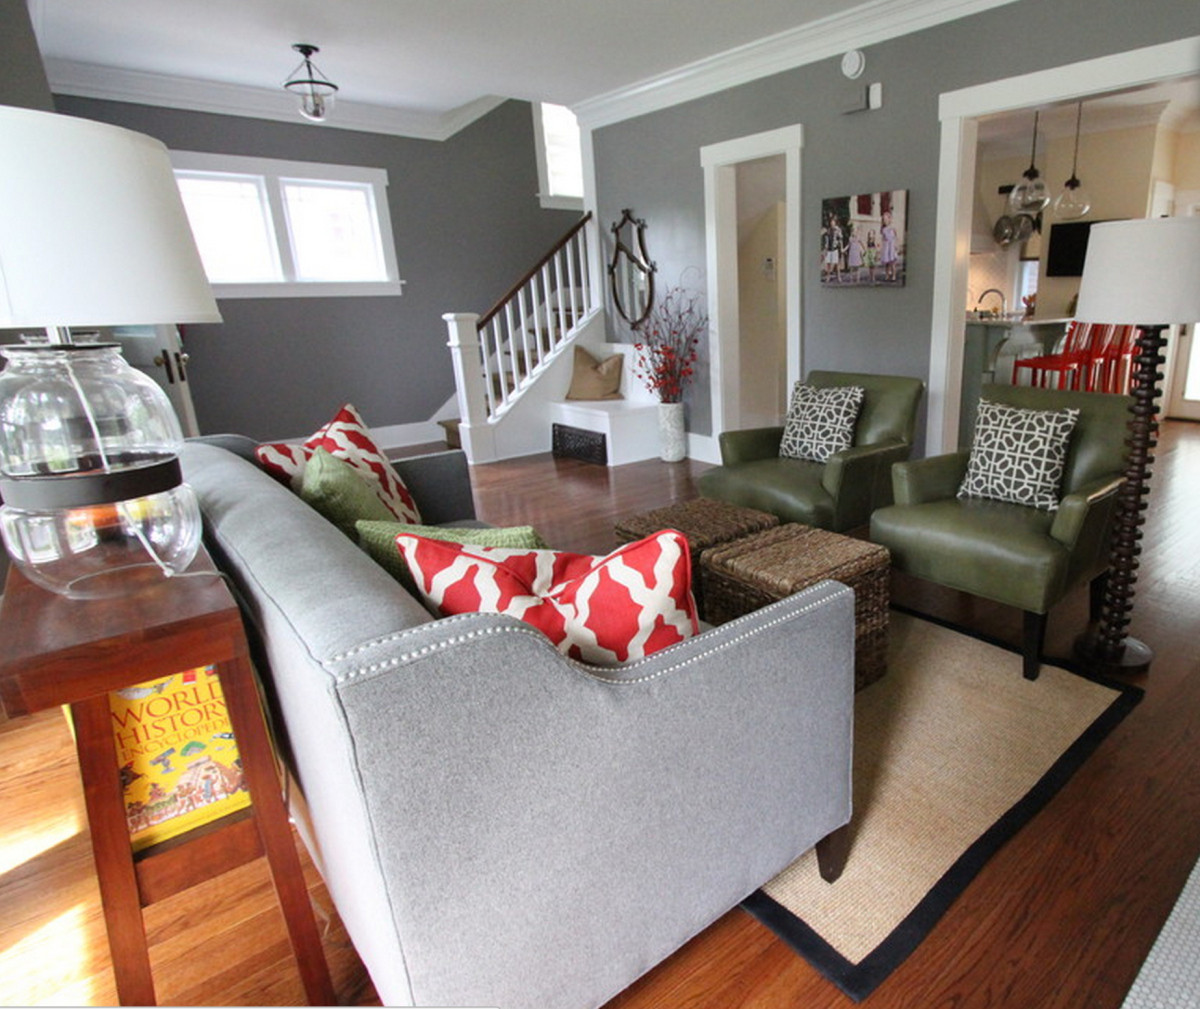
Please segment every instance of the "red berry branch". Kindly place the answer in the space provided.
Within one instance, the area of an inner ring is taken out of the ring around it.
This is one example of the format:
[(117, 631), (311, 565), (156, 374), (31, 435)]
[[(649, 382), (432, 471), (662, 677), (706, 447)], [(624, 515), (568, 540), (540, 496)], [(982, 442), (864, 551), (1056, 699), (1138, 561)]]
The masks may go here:
[(698, 359), (698, 345), (708, 323), (708, 316), (701, 311), (701, 294), (676, 286), (665, 293), (638, 328), (641, 339), (633, 345), (636, 352), (635, 372), (662, 403), (681, 403), (684, 390), (694, 376), (694, 365)]

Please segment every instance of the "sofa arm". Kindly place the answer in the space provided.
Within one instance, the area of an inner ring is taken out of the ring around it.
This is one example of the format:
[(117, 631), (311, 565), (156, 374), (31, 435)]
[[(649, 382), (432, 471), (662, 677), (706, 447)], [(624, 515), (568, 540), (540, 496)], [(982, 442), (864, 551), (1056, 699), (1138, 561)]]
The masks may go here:
[(894, 501), (898, 505), (915, 505), (955, 497), (967, 469), (970, 452), (962, 451), (913, 461), (897, 463), (892, 467), (892, 477)]
[(890, 469), (892, 464), (906, 459), (911, 451), (911, 445), (898, 439), (889, 439), (883, 442), (853, 447), (836, 453), (827, 460), (822, 472), (822, 485), (835, 503), (835, 528), (852, 528), (867, 522), (873, 509), (891, 502)]
[(1110, 520), (1116, 505), (1116, 494), (1124, 480), (1121, 476), (1093, 481), (1079, 490), (1063, 497), (1050, 530), (1050, 536), (1073, 552), (1081, 544), (1096, 543), (1096, 553), (1105, 546), (1104, 532)]
[(774, 457), (778, 456), (783, 430), (782, 426), (757, 428), (722, 432), (719, 436), (719, 444), (723, 465), (729, 465)]
[(853, 696), (853, 596), (845, 587), (826, 582), (632, 664), (608, 670), (567, 660), (537, 630), (509, 618), (475, 614), (442, 620), (364, 645), (332, 660), (336, 688), (392, 919), (376, 925), (396, 934), (412, 990), (379, 990), (385, 1005), (402, 994), (418, 1005), (499, 1005), (507, 1009), (602, 1004), (849, 818)]

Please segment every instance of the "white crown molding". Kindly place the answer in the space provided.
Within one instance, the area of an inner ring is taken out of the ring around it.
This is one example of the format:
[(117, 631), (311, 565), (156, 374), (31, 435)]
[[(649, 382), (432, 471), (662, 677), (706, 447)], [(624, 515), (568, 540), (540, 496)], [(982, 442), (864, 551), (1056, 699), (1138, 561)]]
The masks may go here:
[[(583, 129), (594, 129), (697, 98), (830, 57), (1014, 2), (1014, 0), (869, 0), (857, 7), (672, 70), (619, 90), (584, 100), (572, 106)], [(867, 54), (867, 70), (870, 75), (870, 54)]]
[[(52, 93), (211, 113), (231, 115), (303, 124), (293, 99), (287, 92), (88, 64), (74, 61), (49, 58), (44, 61)], [(488, 95), (441, 115), (349, 101), (339, 96), (332, 118), (319, 127), (345, 129), (440, 141), (444, 141), (503, 102), (503, 98)]]

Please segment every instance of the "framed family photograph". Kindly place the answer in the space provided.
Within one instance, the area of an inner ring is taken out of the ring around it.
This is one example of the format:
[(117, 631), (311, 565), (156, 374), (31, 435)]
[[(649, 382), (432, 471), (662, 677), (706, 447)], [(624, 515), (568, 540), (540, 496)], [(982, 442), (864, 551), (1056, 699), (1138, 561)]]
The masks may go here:
[(821, 285), (829, 287), (903, 287), (906, 275), (906, 220), (907, 190), (893, 190), (823, 199), (822, 206), (820, 241)]

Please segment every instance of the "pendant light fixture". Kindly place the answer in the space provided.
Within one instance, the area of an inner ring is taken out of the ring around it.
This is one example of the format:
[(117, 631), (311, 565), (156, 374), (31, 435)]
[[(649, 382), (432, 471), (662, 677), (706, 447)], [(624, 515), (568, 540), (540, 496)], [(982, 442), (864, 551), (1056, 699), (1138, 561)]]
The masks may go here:
[(1022, 180), (1014, 186), (1009, 196), (1009, 214), (1038, 214), (1050, 201), (1050, 194), (1035, 165), (1037, 134), (1039, 114), (1036, 110), (1035, 114), (1030, 167), (1023, 173)]
[(292, 72), (282, 86), (299, 99), (299, 112), (305, 118), (314, 122), (324, 122), (332, 110), (338, 89), (312, 62), (311, 56), (320, 51), (318, 46), (304, 43), (296, 43), (291, 47), (302, 55), (303, 60)]
[(1090, 211), (1090, 200), (1083, 189), (1077, 175), (1077, 164), (1080, 136), (1082, 102), (1078, 102), (1077, 117), (1071, 177), (1064, 184), (1064, 188), (1054, 201), (1052, 211), (1055, 217), (1061, 220), (1072, 220), (1084, 217)]

